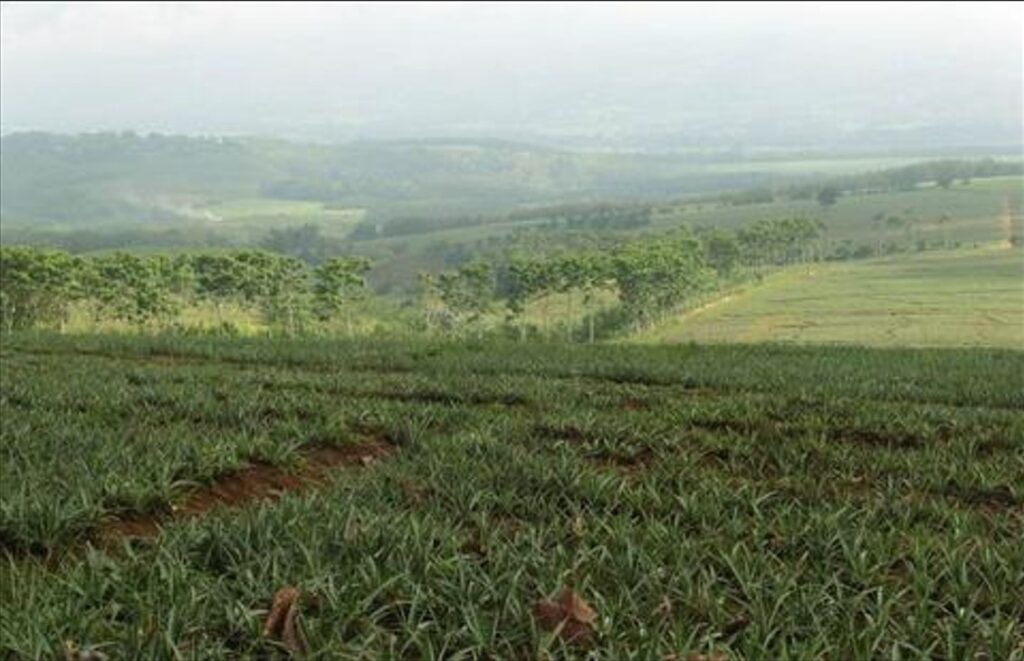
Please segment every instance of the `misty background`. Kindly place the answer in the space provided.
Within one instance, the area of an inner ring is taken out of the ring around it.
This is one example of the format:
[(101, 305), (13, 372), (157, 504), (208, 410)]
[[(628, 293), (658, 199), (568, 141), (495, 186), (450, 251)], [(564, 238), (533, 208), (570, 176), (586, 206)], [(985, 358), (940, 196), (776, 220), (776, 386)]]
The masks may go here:
[(709, 145), (742, 149), (763, 146), (893, 150), (943, 146), (1020, 146), (1022, 127), (1022, 4), (946, 3), (703, 4), (585, 3), (489, 4), (456, 3), (328, 4), (300, 3), (3, 3), (0, 119), (3, 133), (31, 130), (74, 132), (106, 130), (195, 134), (256, 135), (315, 141), (449, 137), (493, 137), (566, 147), (666, 150)]

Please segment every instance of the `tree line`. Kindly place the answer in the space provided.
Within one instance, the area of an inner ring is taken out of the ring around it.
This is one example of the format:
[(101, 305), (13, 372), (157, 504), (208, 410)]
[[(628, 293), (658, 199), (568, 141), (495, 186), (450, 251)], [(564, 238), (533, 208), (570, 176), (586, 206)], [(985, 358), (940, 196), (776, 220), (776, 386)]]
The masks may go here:
[[(650, 238), (628, 241), (606, 249), (583, 249), (548, 255), (510, 254), (492, 264), (475, 261), (445, 272), (419, 274), (420, 304), (426, 330), (445, 333), (483, 332), (483, 320), (503, 311), (507, 327), (524, 338), (530, 330), (529, 318), (539, 319), (541, 333), (550, 334), (550, 299), (557, 299), (564, 309), (566, 339), (595, 339), (597, 319), (610, 298), (618, 301), (618, 318), (636, 327), (644, 327), (722, 282), (759, 273), (768, 268), (822, 257), (815, 244), (824, 226), (806, 217), (760, 221), (738, 231), (714, 230), (680, 230)], [(15, 246), (0, 247), (0, 315), (6, 331), (39, 327), (65, 328), (74, 305), (85, 307), (98, 321), (114, 320), (139, 327), (167, 327), (184, 306), (205, 301), (220, 327), (225, 324), (225, 310), (232, 305), (258, 312), (269, 327), (290, 335), (308, 331), (312, 322), (341, 322), (351, 335), (353, 306), (370, 295), (365, 276), (372, 265), (367, 257), (329, 257), (312, 266), (298, 257), (259, 250), (242, 250), (169, 256), (119, 252), (89, 257), (70, 255), (64, 251)], [(581, 318), (583, 333), (573, 326)]]
[(1024, 172), (1024, 164), (1020, 161), (1005, 161), (988, 158), (977, 160), (955, 159), (934, 160), (871, 172), (833, 177), (821, 182), (790, 186), (782, 190), (783, 195), (791, 199), (817, 199), (827, 206), (827, 202), (820, 197), (823, 190), (832, 190), (836, 192), (880, 192), (912, 190), (921, 184), (933, 184), (941, 188), (949, 189), (957, 182), (968, 184), (972, 179), (1005, 176), (1021, 176)]
[[(616, 321), (642, 329), (721, 284), (763, 273), (766, 269), (823, 257), (818, 241), (824, 228), (820, 221), (801, 217), (760, 221), (739, 231), (717, 230), (698, 231), (680, 230), (653, 238), (624, 242), (610, 249), (569, 251), (552, 255), (530, 256), (515, 253), (495, 266), (476, 261), (440, 274), (420, 274), (422, 305), (429, 330), (469, 328), (489, 314), (503, 309), (507, 322), (522, 339), (531, 331), (530, 312), (539, 320), (541, 334), (550, 335), (550, 305), (545, 304), (556, 295), (561, 301), (566, 339), (572, 341), (579, 333), (592, 343), (595, 338), (597, 321), (609, 297), (618, 302)], [(575, 327), (577, 317), (582, 319), (580, 330)]]
[(869, 172), (829, 177), (809, 182), (792, 184), (775, 189), (761, 187), (691, 198), (690, 203), (715, 203), (727, 206), (740, 206), (772, 203), (779, 199), (800, 200), (816, 200), (823, 207), (832, 206), (845, 193), (907, 191), (926, 184), (931, 184), (947, 190), (957, 183), (966, 184), (977, 178), (986, 178), (1004, 176), (1021, 176), (1024, 172), (1024, 163), (1018, 160), (999, 160), (987, 158), (978, 160), (960, 159), (933, 160)]
[(241, 250), (221, 253), (181, 254), (173, 257), (120, 252), (85, 258), (60, 251), (18, 246), (0, 246), (0, 318), (6, 332), (43, 326), (64, 329), (74, 305), (83, 304), (97, 321), (114, 320), (141, 327), (166, 324), (186, 305), (206, 301), (213, 306), (218, 323), (224, 325), (224, 309), (231, 304), (260, 311), (267, 324), (288, 334), (298, 334), (313, 319), (328, 322), (342, 317), (351, 329), (351, 305), (367, 295), (365, 276), (371, 262), (363, 257), (333, 257), (312, 269), (299, 259), (256, 250)]

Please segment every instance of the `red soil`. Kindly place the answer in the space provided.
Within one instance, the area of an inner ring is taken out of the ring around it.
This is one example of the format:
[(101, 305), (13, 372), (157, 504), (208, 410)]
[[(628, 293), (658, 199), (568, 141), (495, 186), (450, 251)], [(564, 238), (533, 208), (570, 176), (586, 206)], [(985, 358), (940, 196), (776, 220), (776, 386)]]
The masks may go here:
[(350, 466), (365, 466), (393, 453), (394, 447), (383, 440), (375, 439), (344, 446), (316, 446), (298, 451), (305, 463), (293, 472), (261, 462), (255, 462), (242, 469), (222, 475), (211, 484), (192, 492), (167, 515), (145, 515), (128, 517), (112, 521), (100, 531), (99, 538), (109, 544), (123, 538), (149, 538), (157, 535), (166, 521), (198, 517), (218, 507), (238, 508), (260, 500), (274, 500), (289, 492), (308, 490), (326, 482), (334, 470)]

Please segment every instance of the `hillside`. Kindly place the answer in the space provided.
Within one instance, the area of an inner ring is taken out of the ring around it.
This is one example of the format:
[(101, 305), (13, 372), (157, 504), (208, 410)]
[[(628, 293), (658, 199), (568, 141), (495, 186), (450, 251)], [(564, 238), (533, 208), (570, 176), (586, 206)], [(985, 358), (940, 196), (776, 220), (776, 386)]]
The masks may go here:
[(254, 208), (254, 216), (272, 214), (276, 203), (287, 200), (367, 210), (379, 219), (416, 215), (428, 225), (428, 217), (458, 214), (498, 214), (526, 205), (577, 201), (663, 199), (708, 192), (785, 185), (820, 177), (906, 164), (919, 157), (907, 154), (877, 156), (773, 153), (744, 155), (725, 151), (692, 150), (658, 154), (573, 151), (495, 140), (432, 140), (320, 144), (240, 137), (189, 137), (125, 132), (67, 135), (44, 133), (14, 133), (0, 138), (0, 213), (6, 225), (53, 225), (80, 229), (152, 223), (175, 226), (224, 220), (219, 206), (241, 200), (265, 200), (269, 209)]
[(768, 277), (762, 283), (746, 285), (698, 309), (683, 314), (631, 339), (643, 343), (682, 342), (756, 342), (835, 343), (877, 346), (986, 346), (1024, 349), (1024, 251), (997, 245), (969, 250), (936, 252), (848, 262), (794, 267)]
[(175, 221), (217, 219), (217, 205), (239, 198), (302, 200), (369, 209), (382, 215), (495, 211), (528, 202), (605, 197), (649, 197), (739, 187), (772, 181), (770, 176), (719, 170), (703, 172), (693, 168), (693, 156), (646, 156), (637, 154), (573, 152), (496, 140), (449, 140), (370, 142), (329, 145), (246, 138), (207, 138), (119, 133), (97, 133), (72, 136), (42, 133), (20, 133), (2, 137), (2, 205), (0, 211), (6, 223), (59, 223), (81, 227), (120, 222)]
[[(1022, 353), (986, 350), (885, 350), (764, 346), (644, 347), (295, 341), (35, 335), (4, 340), (0, 397), (0, 655), (17, 658), (59, 658), (65, 650), (99, 650), (113, 658), (270, 658), (287, 646), (323, 658), (684, 658), (883, 657), (897, 650), (933, 650), (951, 658), (1012, 658), (1022, 639), (1021, 455)], [(304, 596), (293, 616), (302, 636), (284, 637), (268, 616), (272, 598), (288, 585)], [(567, 587), (583, 602), (570, 629), (546, 613)]]

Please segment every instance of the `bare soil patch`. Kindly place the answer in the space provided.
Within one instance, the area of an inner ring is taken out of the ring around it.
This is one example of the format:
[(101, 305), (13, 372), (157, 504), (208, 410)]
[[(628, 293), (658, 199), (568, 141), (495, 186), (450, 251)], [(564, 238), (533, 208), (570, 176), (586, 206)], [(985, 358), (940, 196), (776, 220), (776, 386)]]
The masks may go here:
[(985, 512), (994, 514), (1018, 509), (1021, 504), (1008, 486), (997, 486), (992, 488), (966, 487), (951, 485), (942, 494), (962, 505)]
[(332, 472), (344, 467), (366, 466), (394, 452), (394, 446), (381, 439), (376, 438), (349, 445), (337, 446), (315, 446), (298, 451), (304, 461), (301, 467), (293, 471), (261, 462), (254, 462), (244, 468), (220, 476), (211, 484), (191, 492), (183, 502), (173, 507), (170, 513), (130, 516), (112, 521), (100, 530), (97, 537), (103, 545), (109, 545), (123, 538), (149, 538), (157, 535), (162, 525), (169, 521), (198, 517), (220, 507), (237, 508), (259, 501), (277, 499), (287, 493), (307, 490), (325, 484)]

